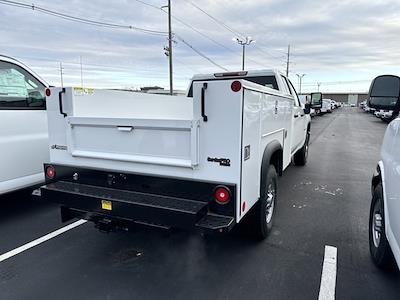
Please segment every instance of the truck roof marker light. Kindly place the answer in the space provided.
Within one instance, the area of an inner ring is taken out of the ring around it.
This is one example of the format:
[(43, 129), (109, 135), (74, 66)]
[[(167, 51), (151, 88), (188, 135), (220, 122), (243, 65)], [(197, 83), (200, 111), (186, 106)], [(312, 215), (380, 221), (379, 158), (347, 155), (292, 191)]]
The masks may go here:
[(241, 82), (236, 80), (237, 81), (233, 81), (231, 85), (231, 88), (233, 92), (239, 92), (241, 90), (242, 86)]
[(248, 72), (246, 71), (240, 71), (238, 72), (230, 72), (218, 73), (214, 73), (214, 76), (217, 77), (224, 77), (241, 76), (246, 76)]
[(225, 204), (229, 202), (231, 197), (231, 195), (230, 191), (227, 187), (223, 186), (217, 186), (214, 191), (214, 197), (217, 203), (221, 204)]
[(46, 177), (49, 179), (53, 179), (55, 176), (55, 168), (52, 166), (50, 165), (46, 167)]
[(51, 90), (48, 88), (46, 88), (45, 91), (45, 95), (48, 97), (52, 96), (51, 95)]

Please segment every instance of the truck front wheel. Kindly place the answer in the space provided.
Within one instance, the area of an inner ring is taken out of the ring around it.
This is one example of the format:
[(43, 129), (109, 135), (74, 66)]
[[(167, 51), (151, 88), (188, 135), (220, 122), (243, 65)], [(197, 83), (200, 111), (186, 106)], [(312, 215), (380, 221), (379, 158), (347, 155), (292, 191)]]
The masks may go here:
[(272, 229), (274, 215), (276, 207), (277, 195), (277, 173), (275, 168), (273, 165), (269, 165), (265, 178), (262, 178), (261, 195), (260, 199), (255, 206), (251, 216), (252, 226), (252, 231), (256, 236), (257, 238), (264, 239), (268, 236)]
[(370, 212), (369, 229), (369, 245), (371, 256), (373, 261), (379, 268), (386, 269), (390, 269), (394, 268), (395, 264), (393, 255), (385, 233), (385, 218), (384, 211), (383, 192), (382, 185), (383, 184), (379, 183), (374, 190), (372, 199), (371, 204)]

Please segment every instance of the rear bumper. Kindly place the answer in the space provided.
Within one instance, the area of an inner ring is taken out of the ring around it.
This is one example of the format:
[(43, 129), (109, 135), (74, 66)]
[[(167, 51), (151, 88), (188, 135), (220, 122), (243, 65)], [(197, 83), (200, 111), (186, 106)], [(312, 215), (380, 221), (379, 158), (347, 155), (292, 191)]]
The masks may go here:
[[(136, 174), (119, 174), (110, 181), (108, 171), (82, 170), (73, 170), (66, 172), (71, 167), (61, 166), (55, 166), (57, 174), (63, 174), (61, 179), (51, 181), (41, 188), (41, 197), (46, 201), (54, 202), (61, 205), (62, 221), (67, 221), (73, 218), (83, 218), (94, 222), (101, 228), (127, 228), (134, 223), (146, 224), (155, 226), (174, 227), (191, 230), (201, 230), (223, 232), (229, 232), (235, 224), (234, 211), (229, 206), (219, 207), (210, 197), (216, 184), (192, 181), (186, 181), (179, 179), (149, 177)], [(193, 197), (182, 197), (182, 190), (173, 191), (173, 187), (165, 186), (173, 184), (178, 188), (187, 189), (191, 186)], [(235, 186), (229, 186), (232, 192), (231, 206), (234, 207), (235, 197)], [(144, 182), (151, 187), (144, 188), (149, 192), (142, 191), (138, 186), (144, 186)], [(79, 180), (70, 179), (75, 176)], [(208, 196), (206, 190), (209, 190)]]

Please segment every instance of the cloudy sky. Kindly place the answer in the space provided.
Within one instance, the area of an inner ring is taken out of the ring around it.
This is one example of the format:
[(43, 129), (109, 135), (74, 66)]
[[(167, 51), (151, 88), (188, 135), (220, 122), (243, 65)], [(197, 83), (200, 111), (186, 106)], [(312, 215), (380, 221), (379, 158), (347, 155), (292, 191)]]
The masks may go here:
[[(172, 0), (173, 30), (176, 35), (173, 47), (175, 88), (185, 89), (191, 76), (196, 73), (209, 73), (241, 69), (241, 47), (231, 39), (237, 35), (250, 36), (257, 41), (246, 48), (246, 69), (275, 68), (285, 71), (287, 45), (291, 44), (290, 79), (298, 87), (297, 74), (304, 74), (302, 91), (315, 91), (319, 81), (321, 91), (367, 91), (371, 78), (382, 73), (397, 73), (400, 62), (400, 40), (398, 36), (400, 29), (400, 1), (336, 0), (303, 0), (299, 1), (289, 0)], [(79, 85), (81, 80), (79, 63), (82, 58), (84, 85), (92, 87), (138, 87), (152, 85), (168, 87), (168, 60), (163, 49), (167, 44), (167, 36), (147, 34), (132, 29), (100, 27), (76, 22), (41, 13), (36, 10), (6, 5), (0, 0), (0, 53), (15, 57), (27, 64), (51, 84), (60, 85), (60, 61), (63, 67), (64, 85)], [(59, 1), (34, 0), (29, 2), (19, 1), (77, 17), (98, 21), (114, 23), (163, 32), (167, 31), (167, 14), (159, 8), (167, 3), (163, 0), (119, 0), (111, 1), (101, 0), (85, 1), (81, 0)], [(203, 54), (215, 64), (198, 54)]]

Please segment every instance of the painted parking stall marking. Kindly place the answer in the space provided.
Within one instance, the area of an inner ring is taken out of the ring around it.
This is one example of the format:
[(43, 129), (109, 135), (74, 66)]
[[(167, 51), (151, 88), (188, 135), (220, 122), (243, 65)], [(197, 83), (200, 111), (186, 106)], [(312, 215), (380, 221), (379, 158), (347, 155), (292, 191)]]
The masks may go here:
[(337, 248), (332, 246), (325, 246), (325, 251), (323, 265), (319, 295), (319, 300), (328, 300), (335, 299), (336, 280), (337, 266)]
[(34, 247), (49, 240), (66, 232), (83, 224), (87, 222), (86, 220), (79, 220), (59, 229), (52, 232), (46, 235), (32, 241), (17, 248), (5, 253), (1, 255), (0, 256), (0, 262), (2, 262), (29, 249)]

